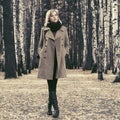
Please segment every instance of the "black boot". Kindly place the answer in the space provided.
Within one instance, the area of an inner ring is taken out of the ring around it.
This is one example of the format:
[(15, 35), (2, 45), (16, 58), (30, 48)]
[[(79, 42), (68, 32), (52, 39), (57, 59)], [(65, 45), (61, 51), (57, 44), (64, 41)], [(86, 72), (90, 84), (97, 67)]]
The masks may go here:
[(48, 110), (47, 115), (52, 115), (52, 103), (53, 105), (52, 98), (52, 94), (53, 93), (49, 92), (48, 105)]
[(57, 98), (56, 93), (56, 91), (52, 91), (53, 106), (54, 110), (53, 117), (56, 118), (59, 116), (59, 111)]

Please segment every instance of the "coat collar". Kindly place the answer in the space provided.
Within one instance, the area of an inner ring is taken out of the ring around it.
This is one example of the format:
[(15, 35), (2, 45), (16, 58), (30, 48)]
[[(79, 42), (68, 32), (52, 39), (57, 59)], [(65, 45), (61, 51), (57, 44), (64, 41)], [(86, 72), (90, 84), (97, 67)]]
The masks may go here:
[(55, 38), (52, 32), (49, 27), (44, 27), (43, 30), (46, 31), (46, 37), (50, 38), (54, 40), (60, 38), (61, 36), (61, 32), (65, 31), (64, 30), (64, 26), (60, 26), (62, 27), (56, 32)]
[[(50, 28), (48, 27), (43, 27), (43, 30), (46, 31), (50, 30)], [(64, 26), (60, 26), (62, 27), (57, 31), (61, 30), (59, 31), (64, 31)]]

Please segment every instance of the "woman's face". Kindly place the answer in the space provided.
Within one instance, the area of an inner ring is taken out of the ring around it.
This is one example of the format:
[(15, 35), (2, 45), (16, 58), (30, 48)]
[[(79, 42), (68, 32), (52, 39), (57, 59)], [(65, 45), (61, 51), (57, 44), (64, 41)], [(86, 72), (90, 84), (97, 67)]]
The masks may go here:
[(49, 18), (51, 22), (57, 22), (59, 18), (57, 13), (55, 11), (50, 14), (50, 18)]

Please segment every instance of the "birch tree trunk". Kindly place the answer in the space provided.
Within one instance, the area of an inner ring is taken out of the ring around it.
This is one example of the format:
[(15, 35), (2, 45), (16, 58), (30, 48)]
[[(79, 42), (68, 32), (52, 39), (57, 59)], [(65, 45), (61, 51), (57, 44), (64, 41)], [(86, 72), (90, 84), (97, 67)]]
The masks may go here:
[(27, 68), (26, 63), (25, 49), (26, 44), (25, 39), (25, 34), (24, 36), (25, 32), (24, 34), (25, 30), (24, 27), (25, 23), (24, 14), (25, 9), (24, 5), (23, 0), (20, 0), (19, 3), (19, 27), (20, 41), (21, 49), (21, 53), (22, 61), (21, 59), (22, 65), (22, 73), (27, 74), (27, 70), (26, 66)]
[(20, 5), (18, 4), (20, 4), (19, 0), (15, 0), (15, 8), (16, 6), (15, 10), (15, 14), (16, 18), (15, 16), (16, 25), (14, 26), (15, 28), (14, 29), (16, 33), (15, 36), (16, 34), (15, 39), (16, 37), (16, 43), (17, 49), (16, 47), (17, 54), (16, 52), (17, 56), (17, 71), (18, 69), (17, 73), (18, 71), (18, 76), (22, 76), (22, 55), (21, 50), (22, 50), (21, 46), (20, 35), (20, 23), (19, 25), (20, 19), (19, 17), (20, 13)]
[(0, 2), (0, 71), (3, 71), (4, 62), (4, 58), (3, 55), (4, 57), (3, 48), (3, 7), (1, 1)]
[(108, 1), (103, 1), (103, 9), (104, 15), (103, 13), (104, 23), (104, 29), (103, 27), (104, 32), (103, 30), (104, 36), (104, 48), (105, 46), (104, 51), (104, 55), (105, 53), (104, 60), (104, 73), (108, 74), (107, 73), (108, 69), (111, 69), (109, 68), (110, 64), (110, 53), (109, 55), (110, 51), (109, 53), (110, 50), (109, 45), (110, 47), (109, 40), (109, 30), (110, 22), (109, 24), (110, 14), (110, 1), (106, 0)]
[(35, 40), (35, 31), (36, 33), (35, 29), (36, 25), (35, 27), (36, 19), (35, 21), (36, 14), (35, 16), (36, 11), (36, 7), (34, 6), (37, 6), (37, 1), (34, 1), (34, 5), (32, 7), (32, 22), (31, 20), (32, 24), (31, 36), (30, 47), (30, 69), (33, 69), (33, 63), (32, 65), (34, 54)]
[(104, 28), (103, 30), (104, 26), (103, 11), (103, 1), (101, 0), (99, 0), (99, 31), (98, 46), (98, 63), (97, 61), (98, 65), (97, 64), (98, 68), (98, 78), (99, 80), (103, 80), (103, 70), (104, 64), (103, 66), (104, 60), (103, 62), (104, 58), (103, 54), (104, 48), (104, 35), (103, 33), (104, 31), (103, 32)]
[(83, 4), (82, 9), (82, 15), (83, 13), (82, 19), (82, 23), (83, 29), (82, 27), (83, 31), (83, 41), (84, 39), (83, 43), (84, 47), (83, 52), (83, 66), (82, 67), (84, 71), (85, 69), (85, 65), (87, 50), (86, 52), (87, 49), (87, 45), (86, 47), (87, 41), (86, 43), (87, 35), (87, 27), (86, 29), (87, 21), (87, 9), (88, 11), (87, 1), (85, 1), (81, 4)]
[(16, 67), (18, 74), (18, 76), (21, 76), (22, 75), (21, 66), (22, 66), (21, 63), (21, 56), (20, 49), (21, 49), (20, 45), (20, 41), (19, 26), (19, 0), (13, 0), (13, 19), (14, 23), (13, 21), (14, 25), (14, 34), (15, 48), (16, 62)]
[(118, 2), (119, 1), (115, 0), (113, 1), (112, 2), (112, 11), (113, 15), (112, 13), (113, 17), (112, 15), (113, 29), (113, 33), (114, 47), (114, 61), (116, 72), (117, 72), (116, 77), (114, 81), (115, 82), (120, 82), (120, 38), (119, 25), (118, 27), (119, 23), (118, 24), (119, 20), (118, 17), (119, 19), (118, 15), (119, 16), (118, 12), (119, 8), (118, 10), (119, 6), (118, 8)]
[(2, 43), (3, 31), (3, 9), (1, 3), (0, 4), (0, 57), (2, 53)]
[(93, 33), (92, 40), (92, 52), (93, 60), (92, 69), (91, 73), (97, 73), (97, 50), (98, 44), (97, 31), (98, 27), (97, 29), (98, 23), (98, 1), (94, 1), (93, 3), (93, 0), (91, 5), (93, 10), (92, 14), (93, 18), (93, 28), (92, 35)]

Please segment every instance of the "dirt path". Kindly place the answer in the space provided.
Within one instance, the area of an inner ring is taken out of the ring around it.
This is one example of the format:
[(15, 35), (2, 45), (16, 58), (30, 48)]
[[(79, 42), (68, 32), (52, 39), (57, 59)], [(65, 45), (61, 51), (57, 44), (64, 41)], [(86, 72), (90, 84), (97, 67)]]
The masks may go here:
[[(63, 79), (59, 79), (57, 92), (60, 110), (60, 115), (58, 119), (59, 120), (120, 120), (120, 83), (114, 84), (111, 82), (114, 80), (115, 76), (110, 73), (108, 75), (104, 75), (104, 81), (98, 81), (97, 78), (97, 74), (91, 74), (90, 71), (84, 72), (80, 70), (68, 70), (68, 77)], [(47, 85), (46, 80), (41, 80), (36, 78), (37, 74), (37, 70), (33, 70), (31, 74), (22, 76), (17, 79), (3, 80), (3, 76), (1, 73), (0, 80), (0, 120), (54, 120), (50, 115), (50, 117), (46, 115), (47, 107), (47, 95), (48, 97), (47, 89)]]

